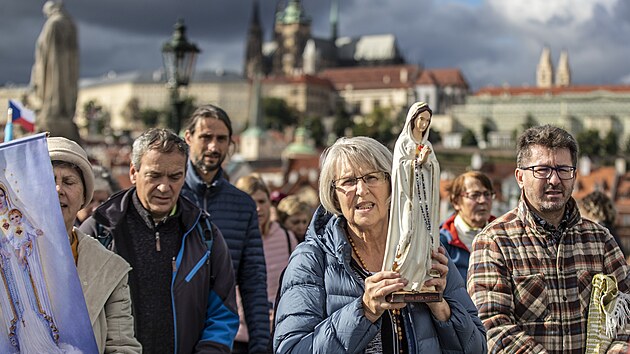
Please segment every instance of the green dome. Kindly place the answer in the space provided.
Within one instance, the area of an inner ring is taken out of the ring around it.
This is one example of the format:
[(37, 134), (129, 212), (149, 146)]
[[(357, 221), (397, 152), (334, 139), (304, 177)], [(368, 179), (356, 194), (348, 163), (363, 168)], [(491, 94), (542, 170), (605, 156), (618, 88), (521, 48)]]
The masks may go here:
[(278, 22), (286, 24), (303, 23), (310, 23), (310, 18), (305, 15), (302, 10), (299, 0), (293, 0), (288, 3), (286, 8), (283, 13), (278, 13), (277, 18)]
[(265, 135), (265, 131), (264, 131), (258, 127), (251, 127), (247, 129), (242, 133), (241, 134), (242, 137), (261, 137)]
[(298, 127), (295, 132), (295, 141), (288, 145), (283, 152), (283, 155), (292, 155), (301, 154), (313, 155), (318, 154), (316, 150), (306, 142), (309, 135), (308, 130), (302, 127)]

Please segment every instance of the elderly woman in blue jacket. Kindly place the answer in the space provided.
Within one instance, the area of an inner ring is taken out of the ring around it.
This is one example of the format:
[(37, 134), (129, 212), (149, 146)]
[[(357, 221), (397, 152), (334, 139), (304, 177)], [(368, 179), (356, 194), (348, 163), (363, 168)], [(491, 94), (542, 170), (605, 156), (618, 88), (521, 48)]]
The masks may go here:
[(443, 248), (431, 254), (434, 260), (433, 268), (442, 276), (427, 281), (425, 285), (434, 286), (443, 293), (443, 301), (431, 303), (391, 303), (385, 299), (388, 294), (402, 289), (407, 283), (397, 272), (381, 271), (387, 239), (391, 188), (390, 173), (392, 162), (392, 153), (376, 140), (365, 137), (340, 139), (323, 154), (319, 190), (322, 205), (316, 212), (307, 232), (305, 241), (296, 248), (291, 257), (281, 284), (273, 344), (276, 353), (477, 353), (487, 352), (485, 330), (477, 315), (477, 311), (466, 291), (464, 282), (451, 260), (447, 257)]

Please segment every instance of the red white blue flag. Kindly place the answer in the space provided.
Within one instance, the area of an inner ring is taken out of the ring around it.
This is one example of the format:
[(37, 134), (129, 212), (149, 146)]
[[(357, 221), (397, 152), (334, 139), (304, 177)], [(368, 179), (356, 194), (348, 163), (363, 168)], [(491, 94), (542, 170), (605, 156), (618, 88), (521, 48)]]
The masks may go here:
[(9, 100), (9, 108), (12, 109), (12, 122), (21, 125), (26, 131), (31, 132), (35, 132), (35, 114), (33, 111), (23, 107), (21, 103), (17, 101), (13, 100)]

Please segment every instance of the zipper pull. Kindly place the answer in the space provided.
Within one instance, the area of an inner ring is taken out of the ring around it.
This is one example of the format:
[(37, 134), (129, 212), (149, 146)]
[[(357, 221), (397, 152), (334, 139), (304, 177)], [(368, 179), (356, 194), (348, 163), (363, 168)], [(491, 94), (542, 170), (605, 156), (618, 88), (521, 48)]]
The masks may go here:
[(173, 272), (176, 272), (177, 268), (176, 267), (176, 259), (174, 256), (172, 259), (172, 268)]
[(156, 251), (159, 252), (161, 251), (160, 238), (159, 232), (156, 232), (155, 235), (156, 247)]

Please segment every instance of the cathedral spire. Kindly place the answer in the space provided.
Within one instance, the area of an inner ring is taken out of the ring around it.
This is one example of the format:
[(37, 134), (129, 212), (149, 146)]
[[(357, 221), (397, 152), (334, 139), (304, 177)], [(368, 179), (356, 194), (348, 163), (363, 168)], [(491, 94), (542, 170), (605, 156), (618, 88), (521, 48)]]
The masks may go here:
[(561, 53), (559, 59), (556, 73), (555, 82), (556, 86), (561, 87), (567, 87), (571, 85), (571, 74), (569, 65), (568, 52), (565, 48)]
[(331, 3), (330, 17), (331, 35), (331, 40), (333, 45), (338, 37), (338, 32), (339, 10), (339, 4), (338, 0), (332, 0)]
[(260, 23), (258, 0), (254, 0), (253, 3), (252, 14), (250, 22), (247, 40), (244, 69), (244, 74), (246, 77), (251, 79), (263, 71), (262, 62), (263, 64), (262, 47), (262, 29)]
[(553, 81), (553, 68), (551, 58), (551, 53), (549, 47), (545, 46), (543, 49), (539, 62), (537, 69), (536, 77), (537, 83), (537, 87), (546, 88), (551, 88)]

